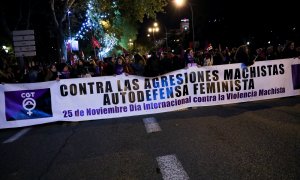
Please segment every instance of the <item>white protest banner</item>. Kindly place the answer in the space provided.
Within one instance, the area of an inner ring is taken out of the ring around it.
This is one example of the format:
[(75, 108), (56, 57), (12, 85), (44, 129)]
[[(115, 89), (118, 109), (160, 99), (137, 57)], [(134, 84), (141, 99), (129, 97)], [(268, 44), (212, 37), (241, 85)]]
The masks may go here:
[(113, 118), (167, 112), (189, 107), (208, 106), (227, 104), (268, 99), (300, 95), (300, 59), (280, 59), (282, 60), (265, 61), (257, 62), (253, 65), (249, 67), (244, 67), (240, 64), (221, 65), (217, 66), (193, 67), (176, 71), (156, 77), (124, 76), (126, 75), (86, 78), (68, 79), (56, 81), (38, 83), (16, 84), (8, 84), (0, 85), (0, 128), (10, 128), (27, 126), (59, 121), (76, 121), (97, 120)]

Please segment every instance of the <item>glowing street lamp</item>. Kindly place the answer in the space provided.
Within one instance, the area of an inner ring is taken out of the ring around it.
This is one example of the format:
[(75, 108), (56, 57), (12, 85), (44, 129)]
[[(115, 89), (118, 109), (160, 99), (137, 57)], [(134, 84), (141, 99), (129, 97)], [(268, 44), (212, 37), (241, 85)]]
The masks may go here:
[(174, 0), (175, 4), (179, 7), (181, 7), (185, 4), (185, 0)]
[[(192, 31), (193, 45), (193, 49), (195, 52), (194, 35), (195, 37), (194, 32), (194, 25), (193, 14), (193, 10), (192, 6), (188, 1), (187, 3), (189, 6), (191, 11), (192, 19)], [(185, 4), (185, 0), (174, 0), (174, 2), (177, 7), (181, 7)]]
[(133, 46), (133, 42), (131, 38), (130, 37), (128, 45), (131, 46)]
[(3, 45), (2, 48), (7, 54), (9, 50), (9, 47)]
[(159, 30), (158, 23), (156, 22), (154, 22), (153, 27), (149, 27), (148, 30), (148, 32), (153, 34), (153, 38), (155, 42), (155, 38), (154, 34), (155, 32), (159, 32)]

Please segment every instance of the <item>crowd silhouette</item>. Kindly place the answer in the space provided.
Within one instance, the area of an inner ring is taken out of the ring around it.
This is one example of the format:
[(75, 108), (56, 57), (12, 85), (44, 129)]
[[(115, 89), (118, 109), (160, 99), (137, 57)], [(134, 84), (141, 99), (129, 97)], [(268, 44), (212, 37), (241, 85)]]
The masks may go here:
[(91, 77), (108, 76), (113, 76), (122, 74), (129, 75), (135, 75), (149, 77), (153, 77), (187, 67), (188, 64), (193, 64), (199, 66), (208, 66), (238, 63), (242, 63), (246, 66), (251, 66), (257, 61), (261, 61), (290, 58), (300, 58), (300, 46), (296, 47), (294, 41), (286, 41), (285, 45), (271, 46), (253, 49), (247, 45), (242, 45), (238, 47), (226, 47), (222, 48), (219, 44), (215, 49), (210, 43), (205, 49), (200, 49), (195, 52), (190, 47), (178, 54), (175, 54), (169, 51), (165, 52), (157, 51), (151, 51), (147, 54), (141, 54), (137, 53), (133, 54), (127, 53), (117, 56), (108, 57), (101, 60), (97, 59), (91, 59), (87, 60), (82, 58), (78, 58), (70, 63), (63, 62), (46, 65), (41, 63), (33, 65), (26, 65), (23, 70), (17, 65), (11, 64), (5, 57), (1, 55), (0, 68), (0, 83), (29, 83), (49, 81), (63, 79)]

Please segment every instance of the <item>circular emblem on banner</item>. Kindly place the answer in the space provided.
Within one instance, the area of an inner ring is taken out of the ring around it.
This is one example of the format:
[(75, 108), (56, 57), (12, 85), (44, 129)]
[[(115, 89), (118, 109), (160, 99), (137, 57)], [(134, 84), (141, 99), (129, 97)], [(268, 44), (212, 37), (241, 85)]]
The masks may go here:
[(24, 99), (22, 104), (24, 109), (27, 110), (27, 114), (30, 116), (31, 116), (33, 108), (34, 110), (36, 106), (36, 101), (32, 98), (26, 98)]

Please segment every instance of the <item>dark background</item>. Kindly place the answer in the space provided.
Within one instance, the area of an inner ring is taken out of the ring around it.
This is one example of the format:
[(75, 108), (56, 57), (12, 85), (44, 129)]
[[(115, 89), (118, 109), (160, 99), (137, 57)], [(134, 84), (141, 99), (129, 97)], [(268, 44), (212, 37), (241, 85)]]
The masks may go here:
[[(247, 42), (250, 41), (252, 45), (256, 47), (267, 46), (269, 40), (271, 45), (284, 44), (286, 40), (291, 40), (296, 42), (296, 45), (299, 44), (299, 20), (297, 20), (297, 7), (294, 1), (260, 1), (256, 0), (250, 1), (235, 1), (207, 0), (198, 1), (196, 0), (191, 0), (189, 1), (194, 13), (194, 19), (195, 41), (199, 41), (200, 47), (204, 47), (206, 43), (213, 43), (216, 47), (219, 43), (225, 46), (238, 46)], [(167, 29), (179, 29), (180, 20), (184, 18), (192, 19), (190, 7), (186, 5), (180, 8), (177, 7), (170, 1), (165, 13), (159, 13), (157, 17), (158, 22), (165, 25)], [(149, 27), (154, 20), (149, 20), (147, 19), (141, 27), (142, 31), (146, 32), (145, 27)]]
[[(288, 0), (275, 2), (270, 0), (262, 1), (255, 0), (249, 1), (242, 1), (200, 0), (190, 0), (189, 2), (193, 8), (194, 16), (195, 41), (199, 42), (199, 48), (203, 48), (210, 42), (215, 48), (219, 43), (223, 46), (236, 47), (249, 41), (254, 48), (261, 47), (265, 47), (269, 45), (277, 46), (279, 44), (284, 45), (287, 40), (295, 41), (297, 47), (300, 42), (299, 30), (298, 9), (295, 1)], [(53, 31), (53, 22), (49, 2), (46, 0), (41, 1), (37, 0), (31, 0), (34, 9), (31, 13), (30, 25), (29, 29), (34, 29), (35, 33), (37, 52), (42, 61), (48, 61), (52, 62), (56, 57), (57, 48), (56, 35)], [(0, 38), (1, 42), (5, 44), (7, 35), (3, 19), (6, 19), (7, 26), (12, 30), (24, 29), (24, 20), (17, 26), (20, 8), (26, 9), (29, 0), (11, 0), (4, 3), (0, 8)], [(187, 18), (191, 19), (191, 12), (189, 6), (186, 5), (180, 8), (176, 7), (170, 0), (168, 5), (165, 9), (165, 13), (158, 13), (156, 21), (162, 26), (158, 37), (163, 38), (165, 35), (165, 27), (168, 31), (171, 29), (179, 29), (180, 19)], [(138, 38), (146, 37), (148, 27), (152, 25), (155, 19), (149, 19), (145, 17), (144, 22), (139, 24), (139, 31)], [(27, 12), (23, 10), (23, 18), (27, 18), (26, 17)], [(191, 41), (192, 37), (190, 32), (187, 39)], [(72, 24), (74, 32), (76, 25)], [(67, 28), (67, 21), (65, 25)]]

